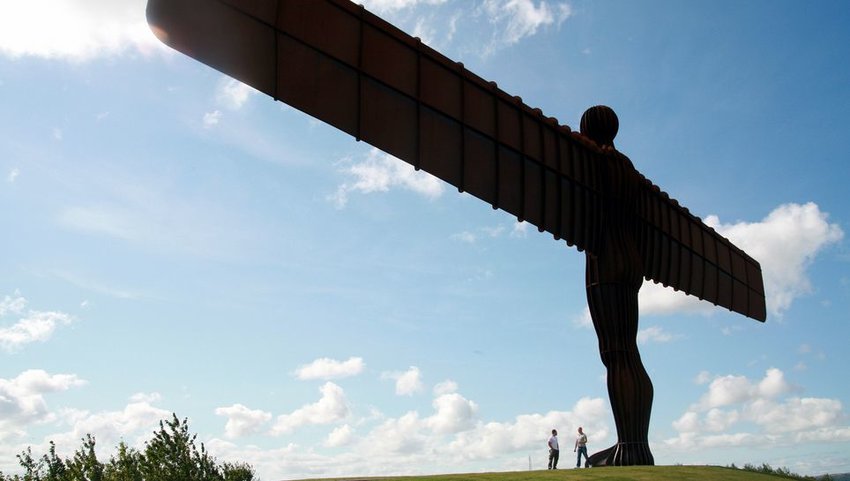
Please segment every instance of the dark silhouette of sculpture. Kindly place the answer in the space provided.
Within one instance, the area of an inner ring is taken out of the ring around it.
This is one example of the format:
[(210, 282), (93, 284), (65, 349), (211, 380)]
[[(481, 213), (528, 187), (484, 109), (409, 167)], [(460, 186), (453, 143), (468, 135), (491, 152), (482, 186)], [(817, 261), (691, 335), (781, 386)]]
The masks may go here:
[(600, 355), (607, 370), (608, 388), (618, 436), (617, 444), (590, 457), (589, 463), (596, 466), (654, 464), (647, 437), (654, 390), (637, 350), (638, 307), (637, 295), (643, 279), (653, 280), (758, 320), (767, 318), (760, 264), (702, 222), (639, 173), (628, 158), (613, 148), (619, 122), (610, 107), (591, 107), (582, 117), (580, 134), (574, 132), (483, 79), (348, 0), (148, 0), (147, 14), (152, 30), (166, 44), (390, 154), (528, 222), (587, 253), (586, 279), (588, 303), (599, 342)]
[(653, 393), (651, 381), (642, 364), (636, 342), (638, 327), (638, 293), (643, 281), (643, 264), (638, 246), (639, 235), (637, 206), (639, 197), (640, 177), (628, 158), (614, 150), (613, 140), (618, 130), (618, 120), (613, 110), (603, 105), (587, 109), (581, 120), (581, 133), (610, 151), (610, 155), (600, 157), (602, 181), (601, 222), (601, 239), (596, 253), (586, 252), (586, 284), (588, 305), (599, 343), (600, 356), (607, 371), (607, 385), (618, 437), (617, 445), (594, 454), (586, 462), (591, 465), (651, 465), (655, 462), (648, 446), (648, 432)]

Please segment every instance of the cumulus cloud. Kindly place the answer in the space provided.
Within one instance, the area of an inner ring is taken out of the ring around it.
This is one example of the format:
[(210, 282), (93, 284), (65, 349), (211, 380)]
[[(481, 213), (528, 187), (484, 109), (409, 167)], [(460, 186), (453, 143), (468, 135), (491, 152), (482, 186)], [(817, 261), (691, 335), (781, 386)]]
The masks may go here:
[[(782, 371), (771, 367), (761, 380), (751, 380), (743, 376), (717, 376), (708, 385), (707, 392), (672, 424), (679, 435), (664, 442), (667, 446), (683, 450), (691, 450), (708, 447), (777, 444), (785, 442), (800, 442), (804, 439), (817, 438), (822, 441), (845, 441), (850, 439), (850, 428), (839, 424), (846, 418), (839, 400), (810, 397), (782, 397), (794, 391), (793, 386), (787, 382)], [(757, 427), (757, 432), (728, 432), (751, 426)], [(702, 380), (708, 375), (701, 373), (698, 380)]]
[(698, 410), (703, 410), (747, 402), (752, 402), (760, 399), (773, 398), (792, 390), (792, 386), (785, 380), (784, 374), (780, 369), (772, 368), (767, 370), (764, 378), (757, 383), (753, 383), (747, 377), (730, 375), (716, 377), (709, 385), (708, 392), (704, 395), (696, 406)]
[[(705, 218), (705, 222), (761, 263), (763, 273), (768, 312), (774, 315), (780, 315), (789, 308), (795, 299), (810, 292), (812, 287), (806, 272), (816, 256), (828, 246), (841, 240), (844, 234), (839, 225), (828, 223), (828, 214), (821, 211), (817, 205), (811, 202), (803, 205), (791, 203), (779, 206), (760, 222), (740, 222), (724, 225), (717, 216), (712, 215)], [(646, 281), (640, 292), (641, 314), (668, 314), (676, 312), (709, 313), (714, 309), (711, 304)]]
[(18, 168), (12, 168), (7, 175), (7, 182), (10, 183), (14, 183), (18, 177), (20, 173), (20, 172)]
[(371, 149), (364, 160), (359, 162), (343, 161), (346, 166), (340, 170), (351, 179), (340, 185), (335, 193), (327, 198), (339, 208), (345, 207), (352, 193), (367, 194), (377, 192), (386, 192), (394, 188), (412, 191), (429, 199), (435, 199), (441, 196), (444, 190), (442, 181), (423, 171), (416, 171), (413, 166), (377, 149)]
[[(262, 479), (279, 477), (280, 472), (290, 473), (290, 477), (310, 477), (334, 478), (351, 476), (353, 472), (366, 477), (446, 471), (480, 471), (484, 465), (489, 470), (518, 470), (527, 466), (527, 455), (544, 446), (549, 433), (554, 426), (568, 432), (580, 425), (601, 445), (609, 442), (611, 435), (605, 424), (611, 413), (607, 411), (607, 400), (586, 398), (580, 400), (568, 411), (554, 411), (543, 414), (524, 414), (505, 421), (485, 421), (477, 418), (471, 423), (469, 413), (464, 411), (463, 406), (473, 402), (456, 396), (451, 403), (438, 394), (434, 397), (433, 412), (423, 415), (414, 410), (389, 418), (369, 419), (378, 423), (368, 430), (358, 420), (356, 425), (363, 436), (355, 436), (354, 424), (344, 424), (333, 429), (324, 441), (326, 448), (346, 448), (330, 452), (293, 444), (275, 449), (264, 449), (252, 446), (240, 447), (226, 441), (214, 439), (206, 444), (221, 459), (236, 459), (250, 463)], [(459, 425), (451, 423), (443, 425), (446, 429), (436, 429), (438, 419), (465, 420), (458, 432)], [(445, 407), (455, 403), (462, 408), (454, 411)]]
[(156, 428), (161, 420), (171, 418), (172, 412), (152, 405), (151, 399), (132, 400), (121, 410), (93, 412), (69, 410), (63, 412), (64, 420), (71, 425), (70, 430), (60, 433), (51, 434), (49, 438), (53, 440), (57, 446), (74, 446), (79, 444), (79, 440), (87, 434), (91, 434), (96, 437), (98, 445), (106, 447), (112, 447), (123, 441), (132, 446), (139, 445), (145, 440), (149, 439), (151, 431)]
[(453, 393), (457, 391), (458, 387), (457, 383), (451, 380), (446, 380), (439, 383), (434, 386), (433, 391), (435, 395), (441, 395)]
[(30, 0), (23, 2), (0, 2), (0, 54), (16, 58), (26, 56), (77, 61), (85, 61), (100, 57), (120, 55), (129, 52), (140, 52), (144, 54), (165, 49), (151, 32), (145, 19), (146, 0)]
[(13, 435), (21, 434), (23, 429), (29, 424), (45, 422), (51, 419), (51, 414), (47, 406), (45, 395), (85, 385), (86, 381), (73, 374), (50, 374), (44, 370), (32, 369), (23, 372), (11, 379), (0, 378), (0, 439)]
[(241, 404), (234, 404), (228, 407), (220, 407), (215, 409), (215, 415), (224, 416), (228, 418), (225, 428), (225, 436), (229, 438), (236, 438), (253, 434), (259, 432), (263, 425), (270, 420), (272, 416), (270, 413), (260, 410), (253, 410)]
[(422, 429), (422, 421), (416, 411), (410, 411), (398, 418), (387, 419), (379, 425), (372, 429), (365, 439), (363, 445), (364, 451), (374, 453), (411, 454), (421, 452), (428, 440)]
[(317, 359), (309, 364), (301, 366), (295, 371), (295, 376), (300, 380), (320, 379), (329, 380), (355, 376), (361, 373), (366, 365), (361, 357), (352, 357), (345, 361), (340, 361), (328, 358), (323, 358)]
[(382, 373), (382, 379), (395, 379), (395, 391), (397, 395), (403, 395), (410, 396), (423, 390), (423, 385), (421, 379), (421, 373), (418, 367), (412, 366), (405, 372), (388, 372)]
[(325, 446), (330, 447), (338, 447), (347, 445), (352, 442), (354, 435), (354, 430), (350, 425), (346, 424), (333, 429), (329, 434), (325, 442)]
[(22, 316), (13, 324), (9, 326), (0, 326), (0, 347), (7, 351), (15, 351), (27, 344), (35, 342), (44, 342), (52, 336), (58, 326), (70, 324), (73, 320), (72, 316), (61, 312), (32, 310), (24, 312), (28, 301), (17, 293), (14, 297), (6, 296), (0, 304), (0, 322), (8, 315)]
[(435, 399), (432, 404), (435, 410), (434, 414), (425, 420), (425, 424), (436, 433), (442, 434), (455, 433), (472, 429), (475, 425), (476, 417), (478, 410), (478, 405), (474, 402), (467, 399), (457, 393), (449, 393), (440, 395)]
[(464, 451), (468, 455), (486, 459), (502, 454), (533, 449), (545, 442), (546, 433), (559, 426), (583, 426), (585, 431), (591, 435), (595, 441), (601, 445), (607, 441), (609, 433), (604, 421), (608, 417), (607, 401), (600, 398), (581, 398), (571, 411), (551, 411), (545, 414), (526, 414), (517, 416), (512, 422), (491, 422), (480, 424), (473, 430), (460, 433), (451, 444), (452, 448)]
[(819, 210), (817, 204), (811, 202), (803, 205), (797, 204), (785, 204), (772, 211), (763, 221), (756, 223), (741, 222), (733, 224), (722, 224), (716, 216), (709, 216), (705, 221), (761, 263), (764, 274), (768, 309), (776, 314), (788, 309), (795, 298), (811, 291), (811, 284), (805, 272), (818, 253), (828, 246), (841, 240), (844, 234), (839, 225), (828, 223), (828, 214)]
[(305, 405), (289, 414), (284, 414), (277, 417), (276, 422), (271, 431), (272, 435), (280, 435), (289, 433), (302, 426), (309, 425), (320, 425), (329, 424), (343, 420), (350, 415), (350, 409), (343, 388), (331, 382), (327, 382), (320, 389), (321, 397), (317, 402)]

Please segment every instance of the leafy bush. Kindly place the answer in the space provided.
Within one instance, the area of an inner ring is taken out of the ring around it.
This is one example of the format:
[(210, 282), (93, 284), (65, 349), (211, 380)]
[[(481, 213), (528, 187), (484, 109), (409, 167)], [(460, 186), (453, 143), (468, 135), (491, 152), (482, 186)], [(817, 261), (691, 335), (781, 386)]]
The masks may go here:
[(218, 463), (206, 450), (203, 444), (196, 445), (196, 434), (190, 434), (187, 419), (180, 420), (174, 413), (170, 420), (160, 421), (159, 428), (141, 452), (129, 447), (122, 441), (117, 447), (117, 451), (107, 463), (100, 462), (95, 454), (96, 439), (88, 433), (82, 440), (82, 445), (70, 459), (61, 459), (56, 453), (56, 445), (51, 441), (48, 453), (36, 459), (29, 447), (17, 457), (24, 474), (6, 475), (0, 472), (0, 481), (255, 481), (255, 473), (252, 467), (245, 463)]

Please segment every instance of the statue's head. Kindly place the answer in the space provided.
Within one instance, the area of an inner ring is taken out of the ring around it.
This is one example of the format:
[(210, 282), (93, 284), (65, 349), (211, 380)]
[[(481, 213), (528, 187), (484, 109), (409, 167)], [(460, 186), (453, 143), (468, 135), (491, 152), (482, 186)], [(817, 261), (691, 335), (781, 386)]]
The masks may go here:
[(589, 138), (595, 142), (600, 146), (609, 146), (614, 147), (614, 139), (618, 131), (619, 124), (617, 116), (610, 107), (602, 105), (597, 105), (586, 110), (582, 116), (580, 124), (580, 130), (581, 134)]

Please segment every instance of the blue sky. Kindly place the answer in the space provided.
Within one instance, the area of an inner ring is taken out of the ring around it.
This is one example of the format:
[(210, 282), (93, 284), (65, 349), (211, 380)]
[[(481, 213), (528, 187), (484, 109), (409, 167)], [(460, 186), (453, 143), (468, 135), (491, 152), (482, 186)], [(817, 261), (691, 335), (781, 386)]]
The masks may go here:
[[(615, 442), (605, 380), (583, 294), (584, 255), (471, 197), (157, 43), (145, 25), (143, 0), (40, 0), (0, 4), (0, 336), (0, 471), (16, 472), (15, 455), (27, 446), (43, 453), (50, 439), (68, 456), (87, 432), (96, 436), (104, 460), (120, 440), (140, 448), (161, 419), (176, 411), (218, 459), (250, 462), (264, 480), (327, 476), (513, 470), (545, 467), (547, 432), (557, 427), (568, 447), (578, 425), (588, 433), (591, 453)], [(645, 175), (762, 263), (767, 290), (768, 322), (762, 324), (649, 284), (641, 290), (640, 349), (656, 390), (650, 438), (657, 464), (769, 464), (805, 474), (850, 471), (850, 388), (844, 366), (850, 364), (850, 272), (847, 139), (850, 133), (850, 7), (844, 2), (602, 2), (518, 0), (370, 0), (365, 6), (487, 79), (574, 128), (585, 108), (604, 102), (621, 117), (617, 145)]]

